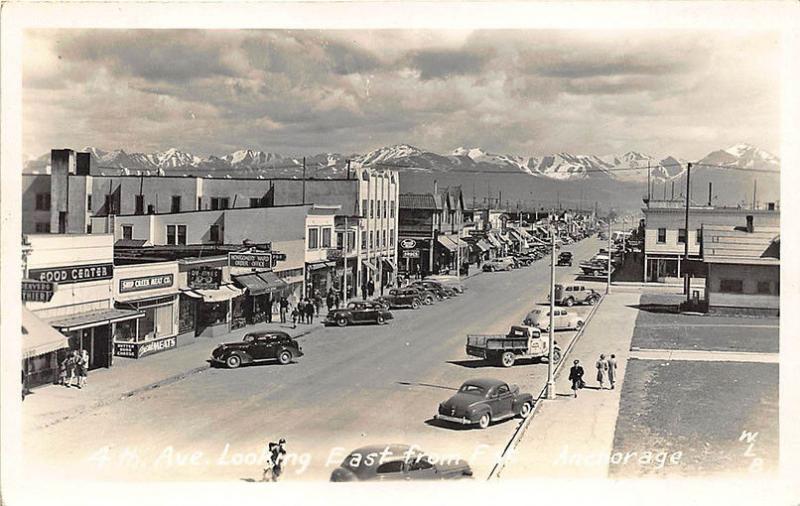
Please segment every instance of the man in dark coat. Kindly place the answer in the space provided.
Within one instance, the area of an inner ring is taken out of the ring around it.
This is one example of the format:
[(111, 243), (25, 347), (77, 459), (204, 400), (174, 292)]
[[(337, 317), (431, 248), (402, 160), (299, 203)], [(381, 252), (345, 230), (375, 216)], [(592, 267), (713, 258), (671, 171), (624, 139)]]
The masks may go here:
[(362, 296), (363, 300), (367, 300), (368, 296), (368, 286), (366, 282), (364, 283), (363, 283), (361, 288), (362, 292)]
[(375, 285), (372, 279), (371, 278), (368, 282), (367, 287), (368, 290), (368, 294), (371, 298), (374, 294), (375, 290)]
[(572, 389), (574, 392), (574, 397), (577, 398), (577, 393), (578, 389), (583, 388), (583, 380), (584, 370), (580, 364), (579, 360), (574, 360), (573, 365), (570, 370), (569, 379), (572, 383)]
[(335, 302), (335, 294), (332, 288), (330, 288), (326, 297), (326, 304), (328, 312), (329, 312), (333, 309)]
[(313, 319), (315, 311), (315, 305), (310, 299), (306, 298), (305, 309), (306, 323), (311, 324), (313, 323)]

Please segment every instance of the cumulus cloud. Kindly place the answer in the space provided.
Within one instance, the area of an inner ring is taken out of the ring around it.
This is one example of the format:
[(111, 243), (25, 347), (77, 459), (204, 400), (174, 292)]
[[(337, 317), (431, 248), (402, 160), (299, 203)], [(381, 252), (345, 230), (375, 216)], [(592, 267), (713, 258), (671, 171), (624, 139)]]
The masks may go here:
[(26, 33), (23, 75), (24, 151), (34, 157), (54, 147), (95, 145), (107, 149), (146, 150), (176, 147), (202, 154), (222, 154), (239, 147), (253, 147), (290, 154), (312, 154), (323, 151), (353, 153), (403, 141), (444, 152), (461, 145), (477, 145), (493, 151), (532, 155), (562, 151), (606, 154), (629, 149), (691, 157), (743, 140), (777, 151), (779, 124), (779, 38), (771, 33), (569, 31), (547, 30), (454, 31), (180, 30), (62, 30), (34, 30)]

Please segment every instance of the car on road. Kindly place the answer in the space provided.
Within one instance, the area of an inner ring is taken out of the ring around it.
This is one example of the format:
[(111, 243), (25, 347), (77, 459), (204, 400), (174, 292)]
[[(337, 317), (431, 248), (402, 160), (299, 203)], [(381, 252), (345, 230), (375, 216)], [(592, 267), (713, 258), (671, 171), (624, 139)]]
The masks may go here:
[[(554, 331), (565, 330), (574, 330), (582, 328), (585, 322), (582, 318), (572, 311), (560, 308), (556, 308), (553, 313), (554, 327)], [(537, 308), (529, 312), (524, 321), (525, 325), (536, 327), (544, 331), (549, 331), (550, 321), (550, 310)]]
[(560, 266), (572, 266), (573, 260), (573, 253), (566, 251), (564, 251), (559, 254), (557, 265)]
[(555, 304), (571, 307), (575, 304), (583, 304), (594, 305), (601, 297), (600, 293), (593, 289), (580, 285), (569, 285), (557, 284), (554, 286), (555, 300)]
[(389, 320), (393, 319), (393, 314), (381, 304), (373, 301), (354, 301), (349, 303), (345, 308), (332, 310), (327, 315), (323, 323), (326, 325), (336, 325), (342, 327), (349, 325), (358, 324), (371, 323), (384, 324)]
[(454, 296), (458, 293), (454, 289), (446, 286), (438, 282), (430, 280), (419, 280), (414, 282), (409, 286), (418, 286), (433, 293), (436, 296), (437, 300), (443, 300)]
[(513, 269), (515, 265), (513, 258), (509, 257), (503, 257), (487, 261), (483, 263), (482, 268), (483, 272), (509, 271)]
[(391, 444), (366, 446), (352, 451), (332, 473), (330, 478), (331, 482), (365, 481), (422, 480), (435, 480), (471, 478), (473, 473), (468, 463), (462, 459), (452, 458), (445, 458), (435, 459), (425, 454), (416, 446)]
[(423, 277), (423, 281), (434, 281), (440, 283), (445, 286), (453, 289), (458, 293), (464, 293), (465, 289), (466, 289), (461, 280), (458, 276), (446, 275), (431, 275), (424, 278)]
[(444, 402), (440, 403), (435, 418), (443, 421), (465, 425), (476, 425), (483, 430), (493, 422), (518, 416), (525, 419), (532, 411), (534, 406), (534, 399), (531, 393), (522, 393), (517, 385), (511, 385), (496, 379), (481, 378), (469, 380), (463, 383), (457, 393)]
[[(404, 308), (418, 309), (423, 305), (424, 301), (422, 292), (412, 287), (406, 287), (398, 289), (393, 289), (389, 290), (388, 294), (375, 299), (375, 302), (382, 304), (385, 309)], [(427, 297), (434, 297), (428, 294)]]
[(279, 331), (248, 332), (241, 341), (220, 344), (212, 352), (210, 362), (214, 365), (223, 365), (232, 369), (238, 368), (240, 365), (274, 360), (283, 365), (291, 363), (294, 358), (303, 356), (302, 350), (298, 342), (285, 332)]

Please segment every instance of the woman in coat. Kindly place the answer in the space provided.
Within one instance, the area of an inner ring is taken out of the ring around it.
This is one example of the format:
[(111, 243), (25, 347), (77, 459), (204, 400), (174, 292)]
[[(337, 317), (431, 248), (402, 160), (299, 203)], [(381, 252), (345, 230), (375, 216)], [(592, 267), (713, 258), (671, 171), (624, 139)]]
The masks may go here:
[(570, 370), (569, 378), (572, 382), (572, 389), (574, 393), (574, 397), (577, 398), (577, 391), (583, 387), (583, 380), (584, 370), (580, 364), (579, 360), (574, 360), (573, 365)]
[(605, 358), (605, 354), (601, 354), (599, 359), (596, 364), (597, 372), (597, 380), (599, 383), (601, 389), (603, 389), (605, 380), (608, 370), (608, 363)]

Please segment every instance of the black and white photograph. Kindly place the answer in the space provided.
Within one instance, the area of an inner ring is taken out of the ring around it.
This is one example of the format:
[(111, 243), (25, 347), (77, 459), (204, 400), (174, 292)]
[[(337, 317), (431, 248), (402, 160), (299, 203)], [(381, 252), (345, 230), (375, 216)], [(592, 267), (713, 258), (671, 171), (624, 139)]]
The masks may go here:
[[(316, 491), (308, 500), (342, 502), (352, 493), (371, 504), (429, 500), (495, 504), (500, 501), (640, 502), (649, 485), (656, 504), (690, 491), (698, 502), (798, 504), (800, 492), (791, 479), (799, 441), (792, 432), (797, 403), (797, 295), (796, 226), (797, 103), (798, 6), (795, 2), (373, 3), (3, 3), (2, 227), (3, 497), (8, 504), (140, 502), (136, 495), (152, 488), (155, 504), (231, 502), (241, 490), (241, 502), (298, 501), (303, 490)], [(180, 485), (192, 496), (158, 495)], [(781, 229), (790, 254), (781, 262)]]

